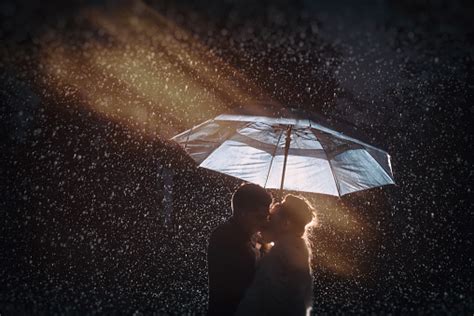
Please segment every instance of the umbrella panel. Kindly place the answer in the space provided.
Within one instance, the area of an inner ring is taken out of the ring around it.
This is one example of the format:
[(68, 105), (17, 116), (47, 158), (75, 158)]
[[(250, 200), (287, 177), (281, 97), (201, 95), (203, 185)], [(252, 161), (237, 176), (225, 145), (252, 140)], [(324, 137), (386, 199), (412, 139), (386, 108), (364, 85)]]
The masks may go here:
[[(378, 186), (394, 183), (388, 154), (374, 147), (332, 131), (314, 128), (311, 124), (298, 124), (292, 126), (285, 174), (284, 189), (291, 190), (320, 193), (338, 196)], [(237, 120), (226, 121), (220, 116), (214, 120), (210, 120), (172, 138), (180, 143), (190, 155), (201, 167), (210, 169), (270, 188), (280, 188), (284, 164), (287, 121), (280, 119), (273, 122), (271, 118), (261, 121), (255, 120), (245, 121), (244, 115)]]

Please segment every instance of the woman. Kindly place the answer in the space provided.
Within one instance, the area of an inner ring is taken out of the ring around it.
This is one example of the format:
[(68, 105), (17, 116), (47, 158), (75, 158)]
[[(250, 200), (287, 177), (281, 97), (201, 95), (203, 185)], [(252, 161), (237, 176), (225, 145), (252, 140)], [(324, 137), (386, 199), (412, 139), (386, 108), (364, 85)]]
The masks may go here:
[(248, 289), (236, 312), (237, 316), (250, 315), (305, 315), (311, 310), (312, 302), (312, 279), (310, 265), (310, 249), (307, 241), (306, 232), (311, 223), (315, 223), (315, 212), (306, 199), (292, 195), (287, 195), (282, 202), (272, 206), (268, 228), (261, 233), (264, 241), (273, 241), (274, 245), (261, 261), (252, 284)]

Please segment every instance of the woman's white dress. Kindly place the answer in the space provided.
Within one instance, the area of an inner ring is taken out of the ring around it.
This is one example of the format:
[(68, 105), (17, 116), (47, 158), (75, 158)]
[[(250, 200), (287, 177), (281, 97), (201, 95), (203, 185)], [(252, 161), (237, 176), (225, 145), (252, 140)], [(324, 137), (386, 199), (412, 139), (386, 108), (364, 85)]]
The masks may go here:
[(253, 282), (246, 292), (246, 293), (239, 305), (235, 315), (239, 316), (250, 315), (307, 315), (312, 305), (312, 279), (309, 262), (309, 254), (305, 242), (302, 238), (295, 236), (289, 236), (281, 239), (275, 245), (261, 260)]

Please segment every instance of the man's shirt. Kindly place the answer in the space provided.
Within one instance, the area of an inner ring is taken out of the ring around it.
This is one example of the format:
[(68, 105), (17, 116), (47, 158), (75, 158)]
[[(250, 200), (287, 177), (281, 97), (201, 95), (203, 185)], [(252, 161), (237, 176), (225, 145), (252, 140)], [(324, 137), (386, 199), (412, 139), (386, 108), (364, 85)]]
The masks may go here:
[(212, 234), (209, 242), (208, 253), (209, 291), (209, 298), (208, 315), (217, 315), (222, 316), (234, 314), (238, 305), (254, 278), (258, 257), (258, 253), (252, 245), (251, 236), (246, 232), (232, 219), (216, 228)]

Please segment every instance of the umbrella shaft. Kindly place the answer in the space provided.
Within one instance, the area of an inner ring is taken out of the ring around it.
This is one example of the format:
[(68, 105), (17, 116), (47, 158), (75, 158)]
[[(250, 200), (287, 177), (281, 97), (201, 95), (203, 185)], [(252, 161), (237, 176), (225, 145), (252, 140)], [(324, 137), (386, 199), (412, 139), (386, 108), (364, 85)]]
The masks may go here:
[(289, 125), (287, 131), (285, 145), (284, 159), (282, 175), (281, 182), (280, 191), (282, 191), (283, 190), (285, 173), (286, 169), (287, 160), (289, 148), (290, 147), (291, 135), (292, 125)]

